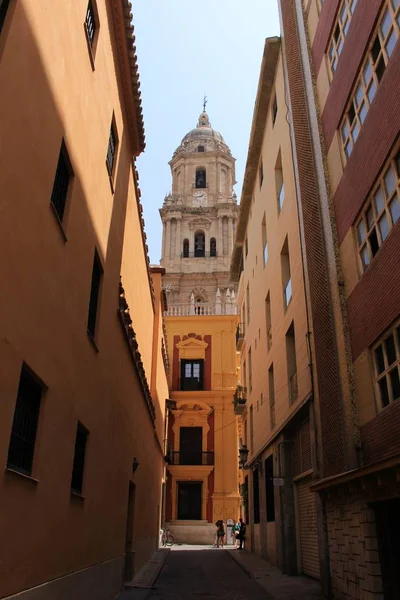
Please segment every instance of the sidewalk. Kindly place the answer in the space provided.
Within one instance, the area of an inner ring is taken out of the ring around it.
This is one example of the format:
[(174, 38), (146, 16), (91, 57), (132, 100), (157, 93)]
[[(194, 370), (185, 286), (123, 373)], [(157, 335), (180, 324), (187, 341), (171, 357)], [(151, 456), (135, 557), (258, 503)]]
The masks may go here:
[(278, 568), (274, 567), (268, 562), (254, 554), (245, 550), (241, 551), (228, 548), (226, 550), (230, 556), (245, 572), (268, 592), (272, 596), (274, 600), (320, 600), (321, 594), (319, 582), (313, 579), (303, 576), (291, 576), (283, 575)]
[(169, 553), (169, 549), (160, 549), (154, 553), (150, 561), (144, 565), (140, 571), (136, 574), (131, 582), (125, 584), (125, 589), (118, 595), (116, 600), (144, 600), (148, 596), (149, 592), (153, 587), (164, 565)]

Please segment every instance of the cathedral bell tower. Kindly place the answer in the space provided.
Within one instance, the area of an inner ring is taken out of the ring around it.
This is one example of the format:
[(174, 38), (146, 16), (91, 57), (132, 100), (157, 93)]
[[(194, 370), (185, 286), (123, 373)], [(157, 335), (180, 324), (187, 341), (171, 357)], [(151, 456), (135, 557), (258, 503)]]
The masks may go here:
[(234, 286), (229, 282), (229, 271), (238, 211), (236, 196), (232, 188), (235, 183), (235, 161), (221, 134), (212, 129), (206, 110), (200, 114), (196, 128), (186, 134), (169, 163), (172, 175), (172, 190), (165, 198), (160, 213), (163, 225), (162, 255), (161, 264), (165, 267), (164, 286), (168, 297), (169, 314), (231, 314), (236, 311)]

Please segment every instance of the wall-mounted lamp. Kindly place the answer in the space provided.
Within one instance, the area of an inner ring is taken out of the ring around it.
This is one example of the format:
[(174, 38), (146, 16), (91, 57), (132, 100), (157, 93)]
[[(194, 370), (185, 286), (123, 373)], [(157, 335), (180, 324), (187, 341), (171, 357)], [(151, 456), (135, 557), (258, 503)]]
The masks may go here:
[(262, 472), (262, 458), (257, 458), (250, 467), (247, 464), (247, 462), (249, 451), (246, 445), (242, 445), (239, 449), (239, 468), (246, 470), (250, 469), (254, 471)]
[(132, 466), (132, 470), (133, 474), (135, 473), (140, 464), (137, 458), (135, 456), (133, 459)]

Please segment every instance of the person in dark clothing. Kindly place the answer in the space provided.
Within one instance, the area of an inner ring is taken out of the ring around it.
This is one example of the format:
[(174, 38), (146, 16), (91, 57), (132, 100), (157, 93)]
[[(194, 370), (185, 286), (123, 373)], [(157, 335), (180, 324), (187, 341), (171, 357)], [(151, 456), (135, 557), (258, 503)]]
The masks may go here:
[(221, 547), (223, 548), (225, 533), (224, 523), (222, 519), (216, 522), (217, 528), (217, 547)]
[(239, 543), (239, 549), (243, 549), (243, 544), (245, 539), (246, 531), (246, 525), (241, 517), (239, 520), (240, 527), (239, 528), (239, 533), (238, 537)]

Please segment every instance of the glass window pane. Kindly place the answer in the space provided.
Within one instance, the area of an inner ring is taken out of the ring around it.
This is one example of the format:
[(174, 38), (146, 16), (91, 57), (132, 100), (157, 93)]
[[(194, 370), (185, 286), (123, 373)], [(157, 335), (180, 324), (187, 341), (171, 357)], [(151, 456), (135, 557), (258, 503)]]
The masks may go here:
[(332, 65), (332, 69), (334, 73), (337, 67), (337, 63), (338, 61), (336, 56), (335, 59)]
[(392, 0), (392, 4), (394, 9), (396, 10), (400, 5), (400, 0)]
[(340, 41), (338, 45), (337, 51), (338, 55), (340, 55), (342, 51), (344, 43), (344, 40), (342, 39), (340, 39)]
[(329, 50), (329, 57), (331, 61), (332, 61), (334, 54), (334, 46), (333, 42), (331, 42)]
[(370, 82), (372, 75), (372, 71), (370, 59), (368, 59), (366, 63), (363, 71), (365, 84), (367, 84)]
[(197, 378), (198, 379), (200, 375), (200, 365), (198, 363), (194, 363), (196, 364), (193, 364), (193, 377)]
[(385, 370), (384, 358), (382, 345), (381, 345), (376, 348), (375, 353), (375, 358), (376, 370), (378, 375), (384, 372)]
[(373, 58), (374, 63), (376, 63), (377, 60), (380, 52), (381, 50), (381, 45), (380, 40), (378, 35), (377, 34), (371, 49), (371, 53)]
[(390, 230), (388, 219), (386, 213), (384, 213), (382, 217), (379, 221), (379, 228), (381, 235), (382, 241), (384, 241), (387, 237), (389, 233), (389, 228)]
[(368, 228), (369, 230), (373, 224), (375, 219), (374, 217), (374, 213), (372, 207), (373, 206), (370, 206), (366, 213)]
[(353, 102), (352, 102), (349, 108), (348, 115), (349, 120), (350, 124), (351, 126), (353, 122), (356, 114), (355, 109)]
[(364, 123), (368, 110), (365, 102), (362, 103), (359, 113), (360, 120), (362, 124)]
[(365, 245), (361, 252), (361, 257), (364, 270), (367, 268), (370, 263), (369, 253), (368, 250), (367, 245)]
[(357, 107), (358, 105), (359, 107), (363, 99), (363, 89), (361, 84), (361, 82), (357, 88), (355, 95)]
[(342, 137), (343, 141), (347, 141), (346, 140), (348, 136), (348, 131), (349, 133), (347, 122), (345, 122), (342, 127)]
[(376, 87), (374, 82), (373, 80), (369, 88), (368, 89), (367, 93), (370, 104), (371, 104), (374, 98), (376, 91)]
[(358, 137), (359, 133), (359, 126), (357, 122), (356, 122), (354, 126), (352, 131), (353, 143), (355, 143)]
[(382, 406), (385, 407), (389, 404), (389, 397), (386, 377), (381, 378), (378, 383), (379, 385), (380, 393)]
[(345, 1), (342, 8), (342, 9), (340, 13), (340, 21), (343, 23), (346, 18), (347, 14), (347, 9)]
[(357, 235), (359, 244), (360, 244), (365, 240), (366, 236), (366, 234), (364, 220), (362, 219), (358, 225), (357, 228)]
[(379, 82), (380, 82), (386, 69), (386, 65), (383, 56), (380, 57), (379, 62), (376, 68), (376, 74)]
[(397, 195), (396, 194), (394, 198), (392, 201), (389, 206), (393, 224), (395, 224), (400, 217), (400, 203), (399, 199)]
[(357, 0), (353, 0), (351, 4), (350, 9), (350, 10), (353, 15), (357, 2)]
[(384, 177), (385, 185), (385, 187), (387, 194), (389, 197), (394, 190), (396, 185), (396, 178), (392, 168), (389, 168)]
[(392, 394), (393, 400), (396, 400), (400, 398), (400, 384), (399, 371), (397, 365), (390, 373), (390, 377), (392, 390)]
[(352, 148), (352, 146), (350, 142), (348, 142), (345, 147), (345, 153), (347, 158), (349, 158), (351, 154)]
[(186, 363), (185, 366), (185, 378), (190, 378), (192, 373), (191, 364)]
[(397, 172), (399, 179), (400, 177), (400, 150), (395, 157), (395, 160), (397, 168)]
[(368, 239), (370, 246), (372, 256), (375, 256), (379, 249), (379, 243), (375, 227), (374, 227), (371, 232)]
[(390, 58), (393, 52), (397, 39), (394, 30), (392, 30), (388, 39), (385, 46), (389, 58)]
[(345, 24), (344, 23), (343, 31), (345, 36), (347, 35), (350, 25), (350, 21), (348, 18)]
[(387, 360), (389, 365), (393, 364), (396, 360), (396, 352), (393, 334), (390, 334), (386, 339), (384, 343), (385, 343), (385, 347)]
[(376, 192), (374, 196), (375, 205), (377, 214), (381, 214), (380, 213), (384, 207), (385, 202), (384, 201), (383, 193), (382, 192), (381, 187), (379, 187)]
[(388, 9), (386, 9), (382, 19), (380, 27), (383, 36), (385, 39), (389, 31), (391, 23), (391, 17)]

